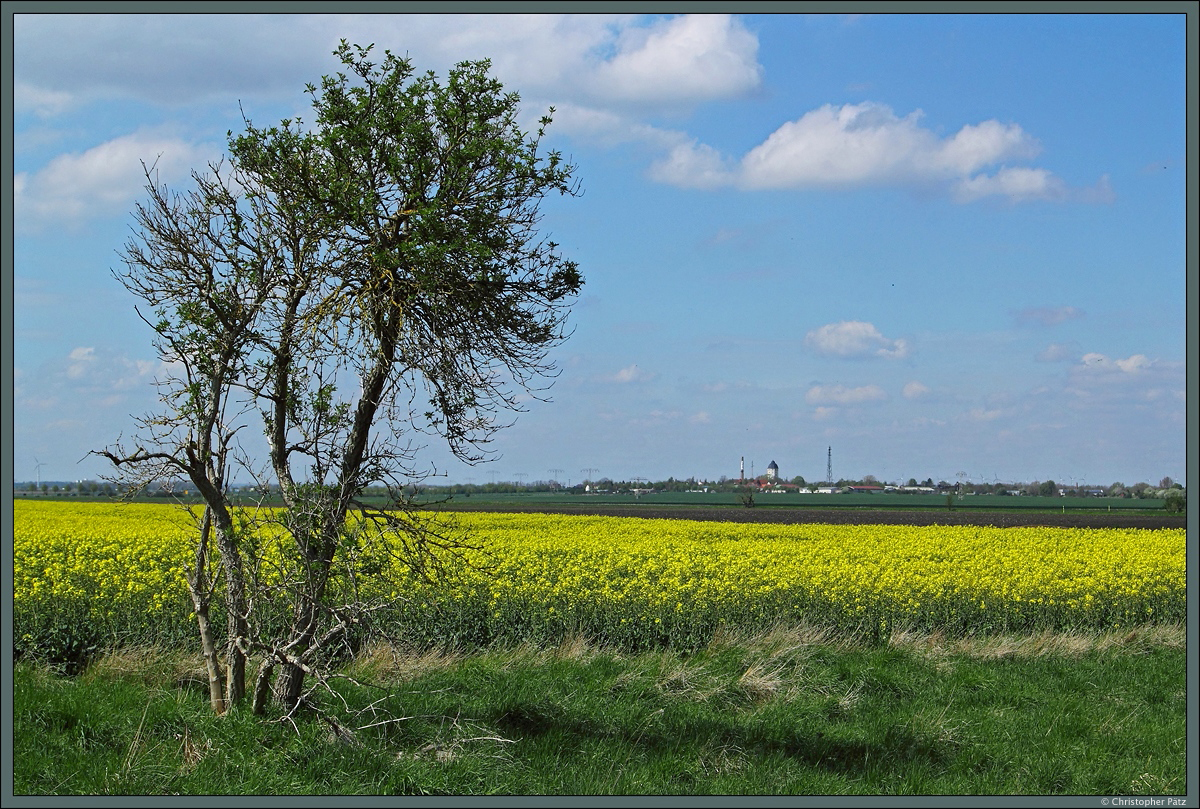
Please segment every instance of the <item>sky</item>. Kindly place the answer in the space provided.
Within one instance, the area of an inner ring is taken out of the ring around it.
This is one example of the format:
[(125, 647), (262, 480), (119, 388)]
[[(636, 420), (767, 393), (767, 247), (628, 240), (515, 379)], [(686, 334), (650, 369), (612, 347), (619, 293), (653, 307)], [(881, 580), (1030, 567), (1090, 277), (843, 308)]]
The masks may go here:
[(12, 19), (13, 52), (12, 463), (16, 481), (97, 479), (112, 468), (92, 452), (133, 434), (133, 417), (158, 408), (153, 381), (163, 371), (131, 295), (112, 277), (143, 190), (139, 161), (156, 162), (162, 180), (176, 186), (224, 152), (227, 131), (312, 115), (304, 86), (339, 68), (332, 52), (340, 38), (409, 56), (418, 70), (443, 74), (459, 60), (489, 58), (496, 77), (521, 95), (523, 121), (556, 108), (545, 142), (575, 163), (582, 196), (546, 200), (542, 228), (579, 266), (586, 282), (571, 315), (572, 336), (550, 354), (560, 372), (546, 401), (531, 400), (492, 444), (497, 459), (471, 468), (429, 438), (420, 459), (448, 482), (714, 479), (761, 472), (774, 460), (782, 477), (823, 481), (830, 452), (834, 479), (1090, 483), (1187, 481), (1187, 348), (1187, 172), (1186, 18), (1183, 14), (952, 15), (296, 15), (16, 14)]

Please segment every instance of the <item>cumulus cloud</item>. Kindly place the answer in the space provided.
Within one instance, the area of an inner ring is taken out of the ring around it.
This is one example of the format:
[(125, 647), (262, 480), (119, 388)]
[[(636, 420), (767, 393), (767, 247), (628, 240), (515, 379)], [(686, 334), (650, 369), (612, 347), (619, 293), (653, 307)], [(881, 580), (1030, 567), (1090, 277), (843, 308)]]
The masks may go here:
[[(870, 101), (857, 104), (825, 105), (784, 124), (737, 161), (696, 140), (682, 140), (671, 145), (667, 154), (655, 164), (650, 175), (658, 181), (686, 188), (736, 187), (748, 190), (771, 189), (847, 189), (871, 187), (944, 187), (956, 201), (966, 203), (994, 195), (1016, 202), (1038, 199), (1063, 200), (1071, 196), (1063, 181), (1045, 168), (1010, 166), (1009, 162), (1030, 160), (1040, 153), (1038, 141), (1016, 124), (990, 120), (967, 125), (946, 138), (921, 125), (922, 112), (918, 110), (902, 117), (885, 104)], [(1106, 177), (1095, 188), (1075, 195), (1088, 201), (1112, 200)]]
[(128, 213), (131, 203), (142, 193), (145, 180), (140, 162), (153, 163), (164, 181), (186, 177), (192, 168), (200, 167), (220, 153), (217, 148), (187, 142), (178, 138), (145, 132), (138, 132), (113, 139), (82, 152), (59, 155), (35, 173), (20, 172), (14, 176), (14, 201), (17, 221), (28, 227), (36, 227), (49, 221), (76, 222), (90, 216)]
[(847, 358), (875, 356), (890, 359), (901, 359), (909, 355), (909, 344), (903, 339), (890, 339), (883, 336), (872, 323), (858, 321), (845, 321), (837, 323), (828, 324), (808, 333), (805, 338), (805, 345), (811, 350), (821, 355)]
[(654, 162), (649, 169), (649, 177), (658, 182), (683, 188), (708, 190), (728, 185), (733, 174), (733, 169), (719, 152), (711, 147), (693, 140), (673, 146), (665, 156)]
[(911, 381), (904, 386), (902, 393), (905, 398), (912, 399), (918, 399), (928, 394), (930, 390), (927, 386), (917, 381)]
[(1151, 366), (1154, 363), (1144, 355), (1138, 354), (1129, 357), (1123, 360), (1115, 360), (1115, 363), (1121, 372), (1130, 373), (1135, 373)]
[(602, 96), (622, 100), (679, 103), (743, 95), (761, 84), (762, 69), (757, 60), (758, 40), (737, 19), (724, 14), (700, 14), (663, 19), (647, 27), (628, 27), (621, 32), (614, 55), (599, 65), (592, 80), (596, 89)]
[(900, 118), (887, 105), (871, 102), (839, 106), (826, 105), (780, 127), (742, 159), (741, 185), (752, 188), (846, 187), (961, 178), (1003, 160), (1035, 157), (1040, 147), (1016, 124), (1003, 125), (994, 120), (966, 127), (945, 140), (918, 124), (922, 114), (918, 111)]
[(26, 108), (54, 111), (73, 99), (135, 98), (156, 103), (185, 104), (233, 94), (238, 98), (299, 93), (305, 82), (337, 68), (331, 53), (341, 38), (410, 56), (420, 69), (432, 68), (442, 73), (459, 60), (489, 58), (498, 77), (528, 94), (564, 101), (688, 103), (742, 95), (759, 87), (763, 71), (757, 60), (758, 39), (734, 16), (715, 14), (661, 17), (625, 14), (535, 14), (461, 14), (75, 15), (18, 15), (15, 22), (16, 80), (25, 87), (20, 93)]
[(1002, 169), (993, 175), (982, 174), (961, 179), (954, 186), (954, 198), (960, 202), (971, 202), (989, 196), (1000, 196), (1014, 202), (1037, 199), (1050, 200), (1064, 200), (1067, 195), (1066, 185), (1061, 180), (1045, 169), (1019, 167)]
[(1114, 373), (1135, 374), (1146, 370), (1154, 366), (1155, 362), (1141, 354), (1136, 354), (1124, 359), (1112, 359), (1101, 353), (1091, 352), (1082, 356), (1080, 363), (1083, 371), (1098, 373)]
[(1084, 318), (1084, 312), (1076, 307), (1063, 306), (1061, 307), (1036, 307), (1028, 308), (1014, 312), (1013, 315), (1019, 324), (1025, 325), (1052, 326), (1074, 319)]
[(806, 403), (818, 405), (828, 405), (835, 404), (840, 405), (855, 404), (886, 399), (886, 395), (880, 387), (874, 384), (854, 388), (850, 388), (840, 385), (825, 386), (817, 385), (810, 388), (805, 395)]

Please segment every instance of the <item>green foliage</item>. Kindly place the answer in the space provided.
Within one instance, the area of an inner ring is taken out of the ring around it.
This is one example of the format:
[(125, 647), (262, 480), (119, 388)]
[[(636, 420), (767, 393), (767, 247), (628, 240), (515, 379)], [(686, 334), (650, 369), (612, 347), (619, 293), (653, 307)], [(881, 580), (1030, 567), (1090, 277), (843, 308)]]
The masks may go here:
[(1178, 514), (1185, 514), (1187, 503), (1186, 492), (1178, 489), (1173, 489), (1168, 491), (1164, 498), (1164, 507), (1169, 513)]

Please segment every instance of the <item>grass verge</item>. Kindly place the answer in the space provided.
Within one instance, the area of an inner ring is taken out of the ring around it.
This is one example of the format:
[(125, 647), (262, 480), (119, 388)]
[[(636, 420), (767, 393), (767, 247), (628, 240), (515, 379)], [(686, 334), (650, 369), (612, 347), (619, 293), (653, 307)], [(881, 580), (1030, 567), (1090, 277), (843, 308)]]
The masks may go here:
[(196, 662), (190, 655), (148, 648), (108, 654), (73, 679), (20, 663), (14, 670), (14, 794), (19, 795), (395, 795), (399, 794), (512, 795), (1185, 795), (1186, 669), (1184, 629), (1156, 627), (1111, 634), (959, 637), (897, 633), (887, 643), (869, 645), (811, 627), (782, 627), (760, 635), (720, 635), (700, 652), (623, 654), (574, 638), (551, 649), (519, 646), (464, 655), (448, 651), (405, 652), (381, 647), (368, 650), (345, 668), (326, 697), (335, 723), (311, 716), (295, 724), (263, 721), (236, 711), (221, 719), (210, 715)]

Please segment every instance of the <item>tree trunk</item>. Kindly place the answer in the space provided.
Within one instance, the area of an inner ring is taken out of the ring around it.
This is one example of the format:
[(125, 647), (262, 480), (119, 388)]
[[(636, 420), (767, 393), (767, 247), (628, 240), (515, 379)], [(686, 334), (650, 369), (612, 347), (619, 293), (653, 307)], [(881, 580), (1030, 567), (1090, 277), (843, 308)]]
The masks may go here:
[(207, 563), (209, 544), (211, 535), (212, 511), (206, 507), (202, 521), (200, 535), (196, 553), (195, 569), (186, 577), (193, 603), (202, 645), (202, 654), (205, 662), (208, 680), (210, 703), (216, 715), (223, 715), (227, 707), (223, 694), (223, 679), (214, 635), (209, 613), (210, 589), (207, 573)]
[(275, 663), (269, 657), (262, 661), (257, 675), (252, 704), (252, 711), (254, 715), (262, 716), (265, 712), (270, 692), (271, 677)]
[[(319, 616), (319, 609), (317, 605), (322, 603), (324, 587), (310, 579), (306, 584), (310, 592), (298, 595), (297, 604), (294, 614), (291, 637), (284, 650), (289, 657), (298, 660), (302, 658), (309, 649), (316, 632)], [(281, 661), (273, 690), (275, 699), (285, 711), (290, 712), (297, 707), (302, 691), (306, 672), (298, 664)]]
[(249, 641), (245, 588), (241, 559), (232, 522), (226, 511), (218, 514), (217, 529), (217, 540), (221, 558), (225, 571), (227, 621), (228, 639), (226, 652), (227, 662), (226, 700), (230, 704), (236, 704), (245, 698), (246, 649)]
[(226, 712), (227, 704), (223, 694), (223, 680), (211, 623), (209, 619), (207, 604), (202, 607), (198, 605), (196, 614), (202, 643), (203, 654), (208, 676), (210, 703), (216, 715), (222, 715)]
[(298, 706), (302, 692), (305, 673), (300, 667), (294, 664), (282, 664), (274, 685), (274, 696), (277, 702), (289, 713), (293, 711)]

